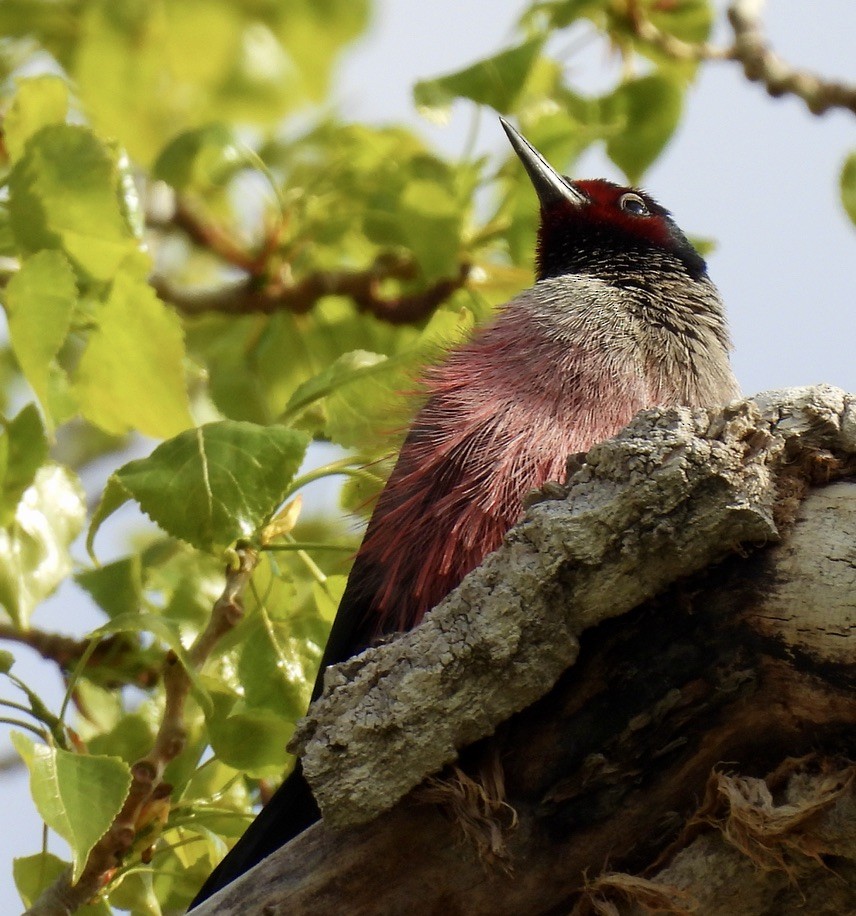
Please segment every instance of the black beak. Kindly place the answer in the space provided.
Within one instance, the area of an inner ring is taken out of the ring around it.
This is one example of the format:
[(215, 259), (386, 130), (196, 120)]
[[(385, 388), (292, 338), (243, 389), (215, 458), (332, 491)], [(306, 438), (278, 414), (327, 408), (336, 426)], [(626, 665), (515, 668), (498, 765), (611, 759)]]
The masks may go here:
[(572, 183), (559, 174), (529, 142), (526, 138), (505, 119), (500, 116), (500, 121), (515, 152), (526, 169), (540, 202), (542, 210), (561, 202), (577, 207), (589, 204), (588, 198), (575, 188)]

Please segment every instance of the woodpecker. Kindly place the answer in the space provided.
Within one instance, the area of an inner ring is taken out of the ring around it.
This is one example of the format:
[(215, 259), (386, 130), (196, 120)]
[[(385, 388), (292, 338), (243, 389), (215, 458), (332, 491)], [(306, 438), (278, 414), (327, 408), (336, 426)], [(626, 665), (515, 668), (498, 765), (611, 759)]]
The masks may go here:
[[(701, 257), (664, 208), (643, 191), (602, 180), (574, 180), (561, 176), (509, 122), (500, 122), (531, 180), (540, 203), (535, 285), (507, 303), (485, 327), (424, 374), (424, 405), (415, 417), (394, 469), (378, 501), (356, 559), (327, 644), (312, 699), (320, 695), (324, 668), (357, 654), (384, 633), (410, 629), (496, 547), (521, 514), (525, 495), (549, 481), (563, 478), (566, 458), (616, 434), (639, 410), (659, 405), (719, 406), (739, 395), (729, 361), (730, 342), (722, 302)], [(298, 766), (204, 885), (194, 905), (225, 885), (318, 819), (320, 814)]]

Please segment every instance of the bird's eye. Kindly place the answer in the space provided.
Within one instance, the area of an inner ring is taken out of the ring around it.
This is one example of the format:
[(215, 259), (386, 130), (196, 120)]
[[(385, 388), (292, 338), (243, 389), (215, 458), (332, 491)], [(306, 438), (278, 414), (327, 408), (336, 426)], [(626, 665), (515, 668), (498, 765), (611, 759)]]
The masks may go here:
[(649, 215), (649, 211), (644, 201), (638, 194), (632, 193), (625, 193), (619, 200), (619, 205), (622, 210), (634, 216), (645, 216)]

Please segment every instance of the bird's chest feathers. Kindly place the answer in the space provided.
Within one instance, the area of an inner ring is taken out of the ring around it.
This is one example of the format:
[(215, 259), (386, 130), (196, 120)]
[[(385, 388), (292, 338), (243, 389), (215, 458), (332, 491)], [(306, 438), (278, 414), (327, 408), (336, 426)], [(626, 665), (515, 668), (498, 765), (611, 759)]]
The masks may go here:
[(432, 466), (435, 479), (442, 484), (436, 511), (458, 513), (472, 521), (478, 515), (487, 515), (506, 527), (518, 518), (525, 493), (551, 479), (563, 479), (567, 455), (589, 449), (595, 442), (615, 434), (643, 404), (644, 392), (635, 371), (614, 372), (602, 359), (591, 359), (584, 351), (547, 354), (533, 350), (521, 353), (500, 371), (495, 364), (484, 360), (481, 372), (474, 373), (464, 384), (435, 398), (426, 407), (424, 420), (432, 431), (425, 441), (421, 467)]

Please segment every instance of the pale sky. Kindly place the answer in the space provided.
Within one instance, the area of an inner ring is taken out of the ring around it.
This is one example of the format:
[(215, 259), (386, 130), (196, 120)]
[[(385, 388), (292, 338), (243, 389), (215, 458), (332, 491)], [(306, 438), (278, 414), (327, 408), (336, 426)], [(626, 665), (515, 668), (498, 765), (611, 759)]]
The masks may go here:
[[(828, 382), (855, 392), (853, 276), (856, 259), (856, 232), (841, 209), (836, 185), (843, 158), (856, 146), (856, 116), (837, 111), (815, 119), (796, 99), (770, 100), (758, 86), (748, 84), (734, 64), (709, 65), (688, 98), (686, 115), (664, 158), (647, 175), (644, 187), (670, 209), (685, 232), (716, 239), (718, 248), (708, 259), (711, 277), (723, 293), (733, 334), (735, 371), (746, 395), (768, 388)], [(524, 4), (510, 0), (434, 0), (429, 5), (409, 0), (379, 0), (370, 36), (347, 56), (339, 81), (343, 112), (355, 120), (409, 122), (451, 155), (462, 151), (471, 109), (460, 104), (446, 129), (426, 124), (413, 112), (410, 91), (413, 81), (456, 69), (498, 49), (511, 38), (511, 25)], [(768, 5), (768, 33), (776, 49), (790, 61), (856, 83), (856, 5), (850, 0), (822, 0), (814, 4), (783, 0)], [(29, 801), (26, 775), (21, 771), (0, 778), (0, 809), (14, 829), (0, 830), (0, 912), (17, 912), (21, 907), (10, 876), (11, 857), (37, 852), (41, 844), (41, 826)], [(79, 634), (100, 621), (67, 593), (36, 612), (34, 624)], [(16, 673), (58, 704), (61, 686), (52, 666), (40, 663), (32, 652), (16, 649)], [(479, 149), (505, 152), (505, 138), (495, 119), (485, 111), (480, 122)], [(598, 151), (585, 156), (575, 177), (622, 178)], [(605, 59), (601, 50), (583, 56), (574, 72), (590, 86)], [(62, 844), (53, 836), (49, 848), (63, 856)], [(4, 734), (0, 755), (11, 750)]]

